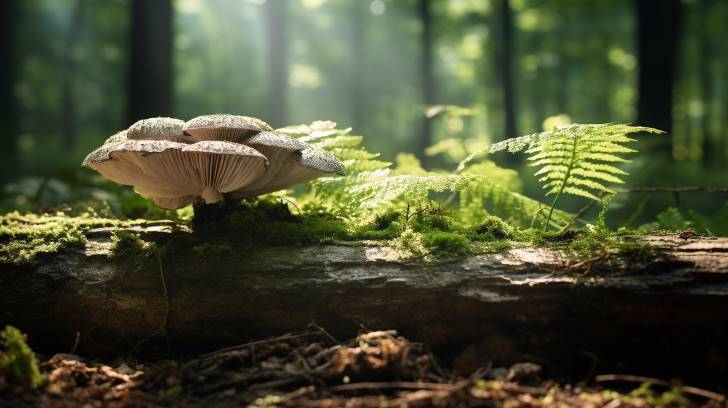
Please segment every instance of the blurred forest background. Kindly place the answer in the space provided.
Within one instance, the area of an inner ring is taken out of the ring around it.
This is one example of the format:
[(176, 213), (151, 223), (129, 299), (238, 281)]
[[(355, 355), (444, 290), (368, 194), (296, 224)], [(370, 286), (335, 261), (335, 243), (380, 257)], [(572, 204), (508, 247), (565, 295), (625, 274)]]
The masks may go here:
[[(31, 209), (67, 200), (74, 185), (89, 183), (90, 171), (78, 167), (84, 156), (115, 132), (144, 117), (171, 116), (186, 119), (206, 113), (231, 113), (260, 117), (276, 127), (329, 119), (362, 135), (368, 150), (381, 152), (384, 159), (394, 161), (398, 152), (414, 152), (428, 168), (451, 169), (470, 147), (538, 131), (553, 124), (568, 122), (621, 122), (658, 127), (669, 134), (643, 137), (630, 168), (632, 186), (689, 186), (708, 185), (728, 187), (728, 5), (726, 0), (173, 0), (3, 0), (0, 27), (0, 120), (3, 125), (0, 154), (4, 209)], [(639, 208), (640, 216), (653, 216), (669, 206), (682, 205), (711, 215), (726, 202), (726, 193), (705, 193), (665, 194), (634, 194), (616, 203), (625, 219)], [(521, 170), (525, 194), (541, 199), (541, 191), (524, 162), (504, 155), (495, 158), (500, 164)], [(566, 206), (576, 210), (583, 202), (575, 200)]]

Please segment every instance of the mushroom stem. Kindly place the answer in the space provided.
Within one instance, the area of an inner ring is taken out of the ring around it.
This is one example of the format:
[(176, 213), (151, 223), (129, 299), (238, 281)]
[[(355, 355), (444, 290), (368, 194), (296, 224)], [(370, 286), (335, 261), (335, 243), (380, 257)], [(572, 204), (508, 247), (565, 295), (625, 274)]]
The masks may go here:
[(206, 204), (211, 204), (219, 202), (225, 200), (222, 194), (214, 188), (209, 187), (204, 189), (200, 195)]

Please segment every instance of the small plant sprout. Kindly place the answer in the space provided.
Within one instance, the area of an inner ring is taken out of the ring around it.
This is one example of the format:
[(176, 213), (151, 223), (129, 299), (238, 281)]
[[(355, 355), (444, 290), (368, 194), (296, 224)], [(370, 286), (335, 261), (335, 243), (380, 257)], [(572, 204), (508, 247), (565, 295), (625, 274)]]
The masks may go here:
[(554, 196), (545, 220), (544, 229), (548, 228), (557, 203), (564, 193), (597, 201), (602, 200), (596, 194), (616, 194), (614, 190), (608, 187), (607, 183), (623, 184), (622, 177), (629, 174), (615, 165), (628, 162), (622, 155), (637, 152), (624, 144), (636, 141), (626, 135), (641, 132), (659, 134), (663, 132), (654, 128), (616, 124), (571, 124), (558, 127), (554, 130), (506, 140), (489, 146), (490, 153), (508, 149), (511, 153), (522, 151), (529, 155), (530, 166), (537, 167), (536, 176), (540, 176), (539, 181), (547, 191), (546, 195)]

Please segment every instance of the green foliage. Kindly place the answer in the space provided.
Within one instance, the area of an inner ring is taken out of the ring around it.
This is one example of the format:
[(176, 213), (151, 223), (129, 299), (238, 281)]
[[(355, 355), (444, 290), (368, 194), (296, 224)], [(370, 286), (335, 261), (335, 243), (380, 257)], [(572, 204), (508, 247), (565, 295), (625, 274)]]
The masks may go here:
[[(457, 171), (451, 174), (431, 172), (422, 168), (418, 160), (412, 154), (400, 154), (397, 158), (397, 167), (392, 169), (388, 163), (377, 160), (377, 155), (360, 148), (362, 138), (349, 135), (350, 129), (337, 129), (333, 122), (314, 122), (313, 124), (290, 127), (278, 130), (333, 152), (347, 166), (347, 175), (338, 177), (327, 177), (312, 182), (310, 192), (299, 200), (305, 205), (313, 204), (341, 217), (356, 221), (372, 211), (385, 211), (389, 208), (399, 208), (423, 206), (434, 196), (444, 193), (459, 196), (458, 217), (464, 225), (477, 225), (484, 217), (493, 213), (520, 225), (530, 225), (534, 217), (541, 212), (545, 206), (536, 200), (521, 195), (522, 184), (516, 171), (502, 168), (489, 161), (474, 163), (474, 158), (459, 166)], [(572, 216), (564, 212), (556, 211), (553, 218), (554, 226), (568, 222)], [(474, 146), (463, 146), (464, 151), (474, 151)]]
[(677, 232), (692, 229), (696, 232), (711, 235), (728, 236), (728, 203), (725, 203), (720, 210), (710, 217), (705, 216), (692, 209), (684, 210), (672, 207), (670, 207), (656, 216), (656, 221), (639, 226), (639, 231), (644, 232), (650, 232), (660, 230), (673, 231)]
[(693, 405), (689, 399), (684, 396), (682, 389), (678, 386), (671, 388), (671, 389), (661, 393), (652, 389), (652, 384), (649, 382), (644, 382), (641, 386), (630, 393), (630, 396), (634, 397), (643, 398), (652, 406), (661, 408), (664, 407), (687, 407)]
[(39, 369), (37, 360), (35, 355), (26, 342), (26, 337), (17, 328), (8, 325), (0, 333), (0, 376), (6, 378), (10, 383), (15, 383), (34, 388), (39, 386), (42, 382), (42, 378)]
[(604, 183), (624, 183), (620, 177), (628, 174), (614, 164), (629, 162), (620, 155), (637, 151), (623, 145), (635, 141), (626, 135), (639, 132), (663, 133), (653, 128), (615, 124), (573, 124), (558, 127), (553, 130), (507, 140), (490, 146), (489, 151), (494, 152), (506, 149), (510, 152), (525, 151), (529, 156), (530, 165), (540, 169), (534, 175), (541, 176), (539, 180), (547, 191), (546, 195), (555, 195), (546, 223), (550, 221), (555, 206), (562, 194), (569, 194), (599, 201), (600, 197), (594, 194), (614, 194), (615, 191), (607, 187)]
[(332, 152), (343, 162), (348, 175), (337, 177), (329, 177), (316, 180), (311, 183), (311, 194), (307, 200), (317, 202), (325, 208), (338, 215), (350, 218), (368, 211), (384, 208), (399, 200), (412, 204), (427, 202), (431, 192), (455, 192), (461, 190), (467, 183), (469, 178), (463, 176), (432, 173), (418, 170), (416, 174), (393, 174), (390, 163), (377, 160), (378, 155), (367, 151), (361, 147), (362, 137), (349, 135), (351, 129), (337, 129), (334, 122), (315, 122), (309, 126), (303, 125), (279, 129), (279, 131), (298, 138), (310, 144)]

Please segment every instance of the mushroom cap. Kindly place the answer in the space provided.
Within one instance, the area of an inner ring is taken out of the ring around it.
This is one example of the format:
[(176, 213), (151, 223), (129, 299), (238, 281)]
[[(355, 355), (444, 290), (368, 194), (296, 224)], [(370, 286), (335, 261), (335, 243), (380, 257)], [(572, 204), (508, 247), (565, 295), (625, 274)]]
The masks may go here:
[(273, 130), (268, 124), (261, 120), (256, 118), (244, 116), (225, 114), (215, 114), (199, 116), (188, 121), (184, 126), (183, 130), (193, 141), (212, 140), (224, 140), (234, 142), (242, 142), (248, 137), (260, 132)]
[(233, 198), (249, 198), (283, 189), (299, 183), (312, 180), (323, 176), (344, 175), (345, 170), (341, 162), (332, 154), (324, 150), (310, 146), (305, 149), (293, 151), (277, 164), (277, 170), (273, 169), (274, 165), (270, 166), (265, 176), (244, 188), (234, 191), (229, 195)]
[(184, 135), (183, 128), (185, 124), (182, 120), (166, 117), (157, 117), (155, 118), (143, 119), (136, 122), (129, 127), (126, 134), (127, 139), (136, 140), (161, 140), (184, 141)]
[(262, 176), (265, 172), (268, 162), (265, 156), (248, 146), (222, 141), (209, 141), (187, 144), (163, 140), (128, 140), (106, 144), (93, 152), (84, 160), (83, 165), (98, 171), (107, 178), (118, 183), (134, 186), (137, 191), (153, 199), (158, 206), (170, 209), (179, 208), (192, 202), (199, 197), (209, 204), (222, 200), (223, 194), (243, 188)]
[(331, 153), (312, 147), (303, 141), (273, 131), (269, 125), (256, 118), (223, 114), (199, 116), (185, 123), (178, 119), (162, 117), (141, 120), (109, 138), (106, 143), (88, 155), (82, 165), (94, 169), (114, 182), (133, 186), (138, 193), (152, 198), (159, 207), (171, 209), (182, 207), (200, 199), (209, 204), (222, 200), (224, 193), (233, 198), (252, 197), (286, 188), (294, 184), (333, 174), (344, 174), (343, 165)]

